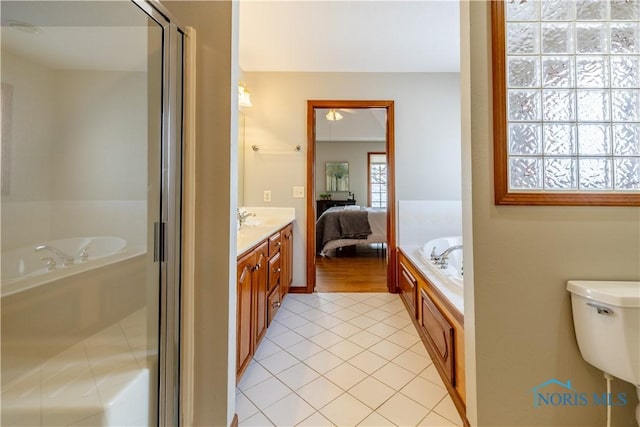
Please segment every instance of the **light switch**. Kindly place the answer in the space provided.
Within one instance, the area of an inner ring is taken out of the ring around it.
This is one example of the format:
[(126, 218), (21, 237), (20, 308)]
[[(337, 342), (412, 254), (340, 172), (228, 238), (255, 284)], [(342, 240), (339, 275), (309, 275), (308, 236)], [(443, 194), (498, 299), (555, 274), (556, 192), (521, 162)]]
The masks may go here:
[(293, 189), (293, 198), (304, 198), (304, 187), (302, 186), (294, 186)]
[(271, 191), (269, 190), (265, 190), (263, 193), (263, 198), (264, 202), (271, 202)]

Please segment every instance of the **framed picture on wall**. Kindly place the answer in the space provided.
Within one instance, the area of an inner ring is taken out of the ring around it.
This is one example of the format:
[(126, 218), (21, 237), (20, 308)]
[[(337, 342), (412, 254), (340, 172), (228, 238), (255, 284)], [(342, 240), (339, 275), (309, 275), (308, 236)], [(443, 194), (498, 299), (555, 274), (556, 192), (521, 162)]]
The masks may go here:
[(348, 162), (326, 162), (325, 166), (326, 180), (326, 192), (349, 191), (349, 166)]

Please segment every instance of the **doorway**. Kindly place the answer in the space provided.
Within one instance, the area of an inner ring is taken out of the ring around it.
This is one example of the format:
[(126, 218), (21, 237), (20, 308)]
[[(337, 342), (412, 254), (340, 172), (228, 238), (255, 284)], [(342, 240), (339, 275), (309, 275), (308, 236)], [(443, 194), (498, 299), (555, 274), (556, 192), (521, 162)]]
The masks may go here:
[[(386, 231), (383, 256), (386, 262), (386, 289), (390, 292), (395, 292), (395, 255), (396, 247), (395, 224), (395, 157), (394, 128), (394, 101), (384, 100), (308, 100), (307, 105), (307, 204), (307, 252), (306, 256), (307, 276), (307, 285), (306, 292), (311, 293), (316, 290), (317, 276), (317, 257), (316, 224), (318, 217), (317, 201), (319, 196), (316, 186), (317, 175), (326, 172), (317, 170), (316, 163), (317, 149), (316, 120), (319, 109), (327, 109), (331, 111), (342, 110), (377, 109), (383, 109), (385, 113), (385, 143), (387, 178), (386, 188), (387, 202), (385, 231)], [(351, 199), (351, 192), (347, 190)]]

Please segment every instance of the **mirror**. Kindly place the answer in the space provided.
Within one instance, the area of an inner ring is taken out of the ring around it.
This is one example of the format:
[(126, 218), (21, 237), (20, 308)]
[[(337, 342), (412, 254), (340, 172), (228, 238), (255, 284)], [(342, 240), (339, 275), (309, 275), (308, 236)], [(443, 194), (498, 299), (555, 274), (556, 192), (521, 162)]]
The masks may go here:
[(241, 111), (239, 111), (238, 118), (238, 161), (237, 159), (238, 167), (238, 199), (237, 203), (239, 207), (244, 206), (244, 173), (245, 141), (245, 114)]

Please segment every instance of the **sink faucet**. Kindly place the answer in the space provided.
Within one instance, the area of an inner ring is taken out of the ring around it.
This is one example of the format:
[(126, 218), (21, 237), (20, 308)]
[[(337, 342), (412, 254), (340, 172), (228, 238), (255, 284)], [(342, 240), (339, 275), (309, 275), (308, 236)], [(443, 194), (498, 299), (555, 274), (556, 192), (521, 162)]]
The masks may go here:
[(241, 211), (239, 208), (237, 211), (237, 218), (240, 226), (241, 228), (249, 217), (254, 216), (255, 218), (255, 213), (245, 212), (247, 211)]
[(62, 260), (63, 266), (67, 266), (72, 265), (74, 261), (73, 257), (68, 255), (64, 252), (59, 249), (49, 245), (40, 245), (35, 248), (35, 252), (40, 252), (46, 250), (56, 255)]
[(447, 268), (448, 264), (447, 265), (447, 260), (450, 253), (456, 250), (462, 250), (464, 245), (455, 245), (448, 248), (439, 255), (435, 255), (435, 246), (431, 253), (431, 258), (435, 264), (440, 266), (441, 269)]

